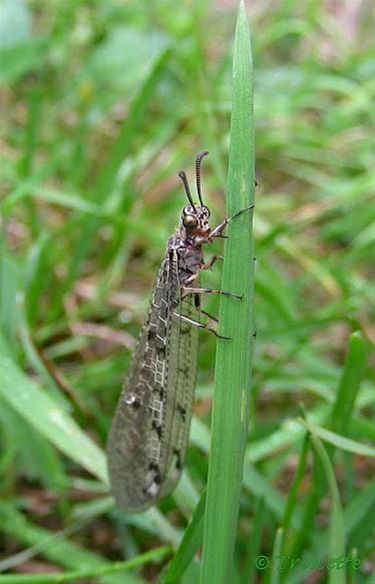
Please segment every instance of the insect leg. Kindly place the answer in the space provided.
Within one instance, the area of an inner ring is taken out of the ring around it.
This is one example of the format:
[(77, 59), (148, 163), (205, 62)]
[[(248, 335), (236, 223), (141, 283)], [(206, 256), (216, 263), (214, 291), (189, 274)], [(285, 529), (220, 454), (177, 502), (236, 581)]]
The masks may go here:
[(205, 329), (213, 334), (218, 338), (226, 340), (232, 340), (230, 339), (232, 338), (221, 335), (213, 328), (207, 324), (201, 323), (191, 318), (173, 311), (173, 315), (183, 322), (185, 322), (191, 325), (196, 327)]
[(206, 311), (202, 309), (200, 309), (200, 312), (206, 316), (213, 321), (217, 323), (219, 323), (219, 320), (214, 316), (210, 314)]
[(184, 297), (189, 294), (219, 294), (233, 297), (242, 300), (243, 296), (244, 295), (238, 295), (228, 291), (225, 291), (216, 289), (204, 288), (182, 287), (182, 297)]
[(216, 227), (212, 230), (210, 234), (207, 238), (207, 241), (211, 241), (216, 237), (223, 237), (222, 233), (228, 223), (243, 213), (254, 208), (254, 204), (251, 204), (251, 205), (235, 213), (229, 217), (225, 219)]
[(196, 310), (201, 314), (203, 314), (209, 318), (211, 320), (217, 323), (220, 321), (215, 317), (210, 314), (206, 311), (201, 308), (200, 296), (199, 294), (195, 294), (194, 297), (194, 302)]
[(201, 269), (211, 269), (214, 264), (219, 260), (224, 260), (224, 257), (221, 255), (213, 255), (209, 261), (203, 265)]

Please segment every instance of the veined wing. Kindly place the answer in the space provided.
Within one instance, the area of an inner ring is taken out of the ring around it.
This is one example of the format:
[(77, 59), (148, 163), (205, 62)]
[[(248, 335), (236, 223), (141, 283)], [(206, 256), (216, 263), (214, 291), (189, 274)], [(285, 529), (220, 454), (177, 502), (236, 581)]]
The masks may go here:
[(191, 316), (192, 302), (188, 296), (181, 303), (177, 253), (172, 249), (163, 262), (158, 275), (146, 322), (143, 326), (137, 348), (133, 357), (130, 373), (124, 385), (111, 426), (108, 442), (108, 464), (112, 490), (120, 509), (141, 512), (172, 489), (180, 476), (188, 439), (197, 365), (197, 330), (174, 314), (180, 312), (186, 316)]
[[(168, 403), (167, 403), (165, 420), (166, 434), (170, 437), (165, 443), (168, 471), (160, 490), (160, 497), (167, 495), (174, 487), (179, 480), (184, 463), (189, 437), (197, 374), (198, 340), (198, 328), (173, 315), (171, 321), (169, 343), (169, 366), (167, 384)], [(192, 296), (189, 295), (182, 300), (174, 312), (191, 319), (196, 317), (196, 311), (193, 305)]]

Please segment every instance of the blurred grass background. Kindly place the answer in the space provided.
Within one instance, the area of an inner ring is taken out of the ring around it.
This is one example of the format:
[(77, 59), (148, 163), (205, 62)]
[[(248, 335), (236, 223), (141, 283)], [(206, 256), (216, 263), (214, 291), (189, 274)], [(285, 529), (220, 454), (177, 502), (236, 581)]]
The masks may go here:
[[(231, 55), (237, 4), (231, 1), (120, 1), (2, 0), (0, 7), (1, 109), (1, 227), (0, 300), (1, 316), (0, 441), (2, 570), (33, 573), (61, 570), (96, 569), (166, 543), (177, 544), (205, 485), (215, 342), (210, 335), (201, 334), (197, 396), (186, 475), (174, 495), (143, 516), (120, 516), (107, 493), (103, 449), (109, 424), (165, 245), (185, 202), (176, 174), (183, 167), (191, 174), (195, 152), (207, 148), (211, 155), (204, 169), (204, 193), (216, 223), (223, 217), (231, 103)], [(327, 557), (327, 542), (336, 540), (332, 533), (344, 524), (346, 552), (360, 559), (360, 569), (347, 572), (348, 581), (369, 582), (374, 565), (375, 494), (373, 444), (375, 438), (373, 265), (375, 239), (374, 72), (374, 15), (371, 0), (328, 1), (262, 0), (248, 2), (255, 66), (256, 160), (256, 311), (257, 326), (250, 428), (234, 566), (238, 583), (271, 576), (254, 569), (254, 557), (282, 549), (284, 553)], [(271, 577), (291, 582), (324, 581), (332, 575), (312, 570), (274, 571)], [(153, 581), (161, 567), (151, 566), (131, 573), (101, 577), (108, 582)], [(181, 578), (181, 582), (197, 581), (198, 557)], [(206, 285), (220, 285), (220, 267), (203, 276)], [(217, 314), (217, 298), (205, 299), (206, 310)], [(94, 576), (75, 581), (95, 582)]]

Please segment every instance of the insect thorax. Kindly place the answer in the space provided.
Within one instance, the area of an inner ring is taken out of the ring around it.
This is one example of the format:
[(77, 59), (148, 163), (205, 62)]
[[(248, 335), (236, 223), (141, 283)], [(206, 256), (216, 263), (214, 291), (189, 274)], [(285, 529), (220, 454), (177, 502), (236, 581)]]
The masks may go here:
[(168, 248), (169, 252), (176, 253), (178, 260), (178, 271), (180, 284), (184, 284), (191, 276), (199, 273), (204, 263), (203, 251), (201, 245), (195, 245), (182, 239), (179, 234), (176, 234), (171, 237), (168, 243)]

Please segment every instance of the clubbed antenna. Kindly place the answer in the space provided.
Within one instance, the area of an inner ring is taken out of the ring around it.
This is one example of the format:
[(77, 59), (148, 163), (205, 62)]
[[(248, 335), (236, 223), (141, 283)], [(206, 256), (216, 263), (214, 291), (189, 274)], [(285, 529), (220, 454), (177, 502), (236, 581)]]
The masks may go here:
[(187, 179), (186, 174), (184, 171), (180, 171), (178, 174), (178, 176), (181, 180), (184, 186), (184, 189), (187, 197), (194, 210), (195, 212), (196, 210), (195, 205), (194, 205), (191, 194)]
[(209, 152), (207, 151), (203, 151), (199, 153), (198, 153), (196, 157), (196, 163), (195, 167), (196, 173), (196, 185), (197, 193), (200, 204), (201, 205), (203, 206), (203, 204), (201, 192), (201, 164), (202, 160), (205, 156), (209, 154)]

